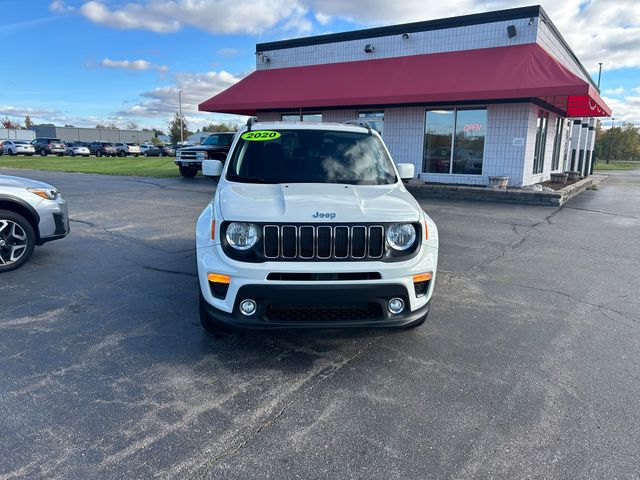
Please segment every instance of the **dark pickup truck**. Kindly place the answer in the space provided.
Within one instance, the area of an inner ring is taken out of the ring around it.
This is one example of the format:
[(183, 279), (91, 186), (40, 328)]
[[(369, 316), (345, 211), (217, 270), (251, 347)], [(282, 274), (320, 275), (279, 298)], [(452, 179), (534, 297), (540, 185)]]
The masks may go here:
[(179, 168), (180, 173), (183, 177), (192, 178), (196, 176), (198, 171), (202, 169), (202, 160), (212, 159), (225, 161), (236, 132), (222, 132), (212, 134), (208, 137), (199, 145), (189, 147), (181, 148), (177, 151), (175, 163)]

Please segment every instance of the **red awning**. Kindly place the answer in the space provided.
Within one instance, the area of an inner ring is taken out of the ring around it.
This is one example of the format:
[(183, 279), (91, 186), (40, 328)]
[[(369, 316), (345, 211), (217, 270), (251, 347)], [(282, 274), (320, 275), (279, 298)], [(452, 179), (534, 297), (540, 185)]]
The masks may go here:
[(200, 111), (254, 115), (261, 110), (287, 110), (400, 105), (474, 101), (484, 102), (526, 99), (539, 99), (562, 110), (569, 117), (609, 116), (611, 111), (591, 84), (572, 73), (537, 44), (512, 46), (326, 64), (255, 71), (236, 84), (199, 105)]

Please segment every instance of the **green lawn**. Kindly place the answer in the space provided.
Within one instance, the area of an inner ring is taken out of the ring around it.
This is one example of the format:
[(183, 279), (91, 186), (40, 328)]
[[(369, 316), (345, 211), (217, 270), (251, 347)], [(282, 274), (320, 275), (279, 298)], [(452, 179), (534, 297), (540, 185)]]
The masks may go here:
[(608, 165), (605, 160), (599, 160), (595, 168), (596, 171), (611, 171), (628, 170), (632, 170), (640, 168), (640, 162), (617, 162), (611, 161)]
[(98, 174), (133, 176), (164, 177), (172, 177), (179, 176), (178, 168), (174, 163), (174, 158), (144, 157), (87, 157), (62, 157), (52, 156), (42, 157), (38, 156), (28, 157), (23, 156), (11, 157), (4, 155), (0, 157), (0, 167), (71, 172), (93, 173)]

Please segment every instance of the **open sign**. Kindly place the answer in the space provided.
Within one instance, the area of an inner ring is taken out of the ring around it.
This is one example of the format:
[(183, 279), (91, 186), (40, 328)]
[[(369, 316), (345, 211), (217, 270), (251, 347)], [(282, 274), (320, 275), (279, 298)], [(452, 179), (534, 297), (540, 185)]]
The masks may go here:
[(473, 124), (465, 124), (463, 127), (464, 132), (477, 132), (481, 131), (483, 125), (475, 123), (471, 123)]

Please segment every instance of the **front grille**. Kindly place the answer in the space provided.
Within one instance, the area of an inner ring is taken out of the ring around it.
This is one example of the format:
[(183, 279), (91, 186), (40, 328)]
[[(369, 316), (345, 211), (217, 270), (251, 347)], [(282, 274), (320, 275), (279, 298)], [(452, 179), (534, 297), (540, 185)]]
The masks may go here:
[(204, 160), (205, 158), (205, 152), (203, 151), (182, 151), (178, 150), (177, 155), (178, 159), (185, 160)]
[(270, 260), (287, 260), (296, 259), (309, 260), (348, 259), (378, 259), (382, 258), (384, 251), (385, 234), (383, 225), (366, 226), (362, 225), (353, 226), (341, 225), (305, 225), (301, 226), (289, 225), (265, 225), (263, 229), (263, 251), (264, 257)]
[(266, 313), (266, 318), (271, 321), (282, 322), (329, 322), (379, 320), (383, 318), (383, 312), (381, 306), (376, 303), (362, 303), (364, 304), (344, 305), (299, 305), (273, 304), (268, 307)]
[(297, 272), (293, 273), (283, 272), (272, 272), (267, 275), (267, 280), (282, 281), (348, 281), (371, 280), (379, 280), (382, 278), (380, 272), (357, 272), (317, 273)]

